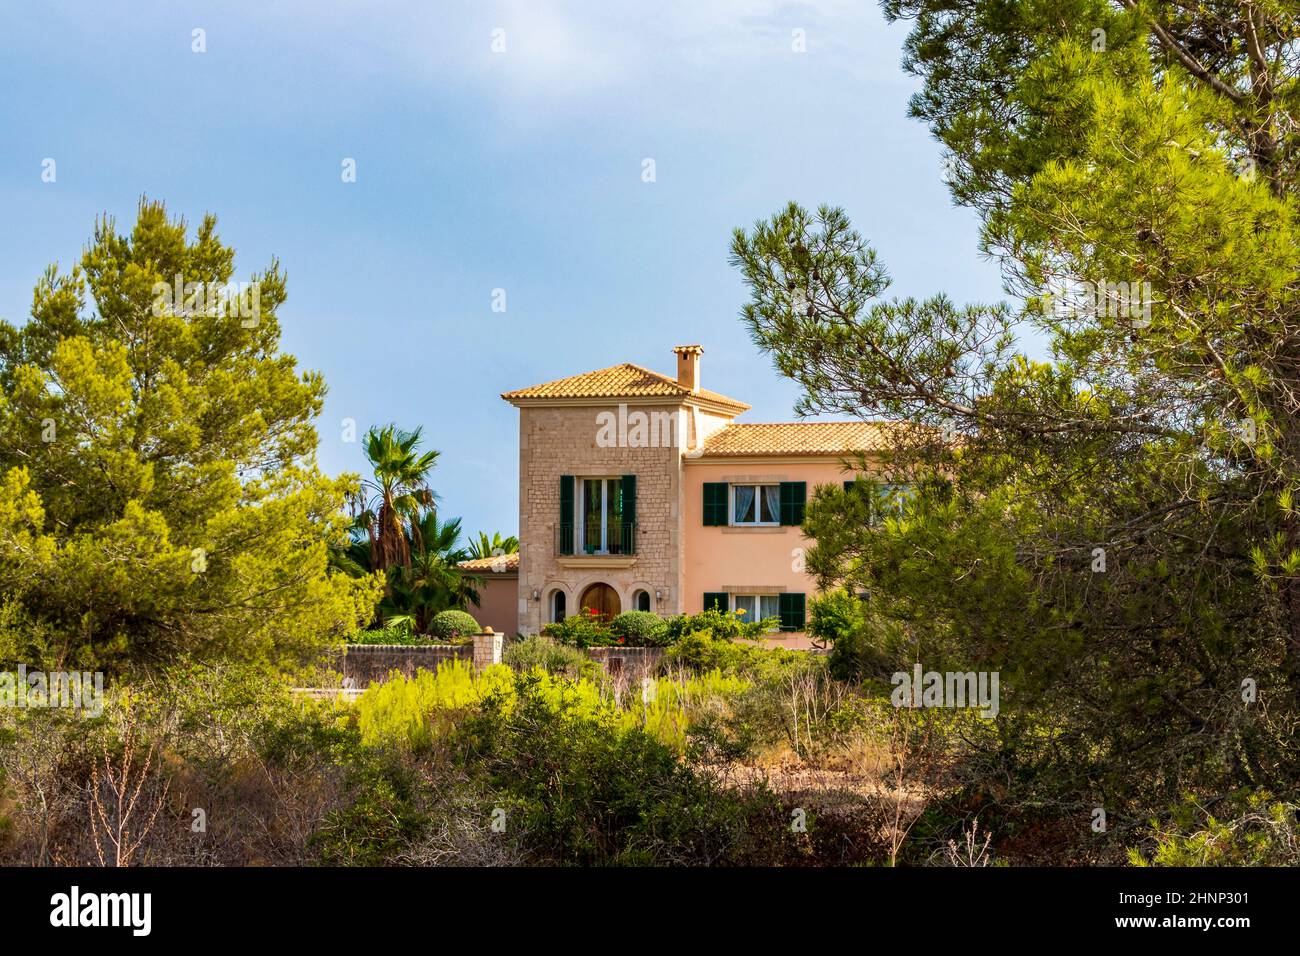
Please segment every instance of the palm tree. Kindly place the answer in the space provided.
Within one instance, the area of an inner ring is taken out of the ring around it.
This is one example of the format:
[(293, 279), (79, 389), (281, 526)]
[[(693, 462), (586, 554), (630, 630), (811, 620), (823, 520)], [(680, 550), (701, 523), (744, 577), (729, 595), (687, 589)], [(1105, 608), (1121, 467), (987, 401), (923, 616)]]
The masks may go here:
[(386, 618), (396, 615), (406, 615), (412, 619), (417, 632), (426, 633), (433, 616), (442, 610), (461, 609), (479, 600), (478, 586), (480, 579), (466, 573), (459, 566), (470, 554), (460, 543), (460, 519), (440, 523), (435, 513), (430, 511), (417, 521), (410, 550), (411, 560), (407, 566), (390, 570), (391, 592), (380, 605), (381, 614)]
[(385, 575), (385, 593), (378, 606), (378, 620), (387, 626), (400, 622), (407, 623), (417, 633), (427, 633), (432, 617), (441, 610), (462, 609), (479, 601), (478, 587), (483, 579), (463, 571), (459, 564), (470, 557), (470, 552), (460, 544), (460, 518), (440, 522), (435, 511), (430, 510), (415, 518), (403, 531), (409, 563), (378, 569), (372, 565), (372, 550), (360, 526), (354, 526), (351, 541), (348, 547), (332, 551), (331, 558), (334, 565), (351, 576), (365, 576), (379, 570)]
[(500, 532), (494, 532), (490, 540), (485, 532), (478, 532), (478, 540), (470, 542), (468, 550), (470, 558), (481, 559), (507, 554), (517, 553), (519, 549), (519, 540), (516, 536), (502, 537)]
[(365, 439), (365, 454), (372, 467), (373, 477), (362, 481), (360, 490), (353, 500), (355, 527), (365, 532), (369, 545), (369, 566), (373, 571), (411, 564), (411, 543), (419, 541), (419, 515), (426, 509), (432, 509), (436, 497), (429, 486), (429, 474), (436, 465), (439, 454), (435, 449), (420, 453), (421, 428), (406, 432), (391, 424), (381, 428), (370, 428)]

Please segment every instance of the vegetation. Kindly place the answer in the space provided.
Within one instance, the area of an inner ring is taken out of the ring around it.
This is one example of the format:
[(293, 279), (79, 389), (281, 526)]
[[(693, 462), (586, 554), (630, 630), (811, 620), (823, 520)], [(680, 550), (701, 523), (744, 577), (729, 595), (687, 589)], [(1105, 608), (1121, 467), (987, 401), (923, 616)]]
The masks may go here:
[(429, 633), (438, 638), (445, 640), (461, 637), (467, 637), (481, 632), (481, 626), (469, 613), (458, 610), (444, 610), (435, 615), (431, 620), (429, 626)]
[[(868, 612), (856, 619), (841, 601), (822, 605), (816, 626), (836, 643), (836, 672), (878, 678), (922, 660), (927, 669), (1001, 672), (1004, 703), (997, 730), (966, 755), (964, 786), (948, 809), (960, 814), (996, 795), (998, 843), (1055, 827), (1056, 859), (1091, 859), (1141, 825), (1123, 823), (1099, 839), (1073, 807), (1105, 807), (1112, 821), (1162, 819), (1187, 793), (1204, 802), (1241, 788), (1293, 795), (1300, 784), (1300, 521), (1295, 508), (1300, 409), (1295, 400), (1300, 328), (1296, 306), (1296, 44), (1300, 19), (1285, 5), (1117, 5), (1097, 0), (1059, 4), (885, 0), (888, 16), (913, 21), (905, 65), (925, 82), (911, 107), (950, 152), (952, 194), (982, 218), (982, 247), (996, 257), (1022, 309), (888, 298), (887, 271), (841, 209), (788, 207), (733, 238), (733, 259), (752, 292), (743, 319), (756, 341), (802, 389), (800, 411), (898, 420), (886, 477), (917, 489), (898, 513), (877, 518), (868, 496), (834, 487), (820, 489), (807, 511), (808, 566), (822, 584), (870, 594)], [(1049, 347), (1049, 358), (1037, 361), (1017, 348), (1026, 329)]]
[(420, 431), (404, 432), (391, 425), (368, 432), (365, 447), (375, 475), (362, 484), (371, 497), (353, 496), (354, 514), (350, 541), (333, 555), (334, 566), (354, 576), (381, 574), (385, 583), (384, 593), (376, 607), (376, 617), (387, 626), (405, 627), (417, 635), (430, 635), (434, 619), (443, 611), (463, 609), (478, 600), (479, 577), (466, 573), (459, 565), (472, 554), (460, 544), (460, 519), (440, 521), (433, 505), (435, 496), (426, 483), (439, 454), (435, 451), (420, 452)]
[(588, 677), (594, 674), (596, 666), (584, 652), (571, 646), (557, 643), (553, 640), (537, 636), (533, 636), (511, 643), (503, 654), (503, 662), (517, 671), (526, 672), (537, 670), (573, 678)]
[(1156, 821), (1150, 859), (1138, 847), (1129, 851), (1130, 862), (1136, 865), (1177, 866), (1294, 866), (1300, 863), (1300, 824), (1297, 817), (1297, 806), (1273, 799), (1269, 793), (1246, 794), (1239, 792), (1222, 801), (1223, 812), (1214, 813), (1190, 797), (1177, 806), (1167, 822)]
[(169, 218), (162, 204), (143, 200), (128, 235), (109, 217), (99, 221), (79, 263), (66, 273), (50, 267), (36, 285), (30, 320), (19, 329), (0, 321), (0, 582), (0, 664), (122, 671), (161, 666), (181, 655), (294, 664), (367, 622), (379, 590), (374, 577), (331, 575), (327, 555), (347, 535), (342, 506), (355, 483), (322, 475), (316, 465), (317, 436), (311, 420), (320, 413), (326, 384), (281, 351), (277, 312), (286, 298), (286, 282), (276, 262), (251, 278), (260, 290), (257, 315), (237, 318), (195, 300), (159, 304), (155, 284), (222, 288), (235, 276), (234, 251), (220, 242), (215, 217), (206, 216), (191, 239), (185, 220)]
[(780, 621), (774, 618), (758, 621), (747, 621), (741, 612), (724, 612), (713, 607), (701, 613), (693, 615), (678, 615), (668, 620), (664, 642), (670, 644), (691, 633), (706, 631), (719, 639), (747, 638), (757, 639), (775, 630)]
[(386, 645), (416, 645), (433, 643), (431, 637), (414, 633), (409, 618), (389, 622), (386, 626), (358, 631), (348, 637), (348, 643), (353, 644)]
[[(437, 670), (378, 684), (354, 703), (304, 701), (260, 669), (179, 666), (153, 680), (111, 691), (103, 718), (89, 723), (55, 709), (0, 711), (0, 771), (8, 798), (0, 815), (0, 861), (7, 863), (237, 864), (426, 865), (538, 864), (777, 865), (884, 860), (887, 850), (875, 830), (879, 812), (855, 828), (804, 800), (799, 809), (808, 826), (791, 827), (792, 808), (764, 784), (730, 781), (706, 764), (688, 758), (690, 728), (727, 715), (751, 684), (719, 673), (659, 679), (651, 692), (620, 699), (605, 682), (569, 679), (497, 666), (478, 674), (465, 662), (451, 662)], [(132, 825), (119, 829), (117, 794), (124, 787), (137, 795)], [(102, 810), (110, 827), (93, 824)]]
[(475, 559), (484, 559), (517, 553), (519, 549), (518, 537), (512, 536), (503, 537), (499, 532), (494, 532), (490, 539), (485, 532), (479, 532), (477, 538), (470, 541), (468, 548), (468, 557)]
[(411, 564), (411, 545), (421, 540), (420, 517), (434, 505), (435, 495), (427, 482), (440, 454), (436, 450), (420, 451), (421, 429), (406, 432), (389, 425), (369, 430), (365, 439), (365, 454), (373, 469), (373, 477), (364, 480), (353, 500), (355, 525), (366, 535), (371, 569), (378, 571)]
[(631, 646), (658, 646), (664, 643), (668, 630), (668, 624), (661, 616), (649, 611), (625, 611), (614, 617), (610, 624), (610, 629), (615, 636), (623, 639), (625, 643)]
[(562, 621), (550, 623), (543, 627), (542, 633), (560, 643), (584, 649), (588, 647), (613, 645), (624, 643), (624, 639), (613, 632), (605, 616), (590, 608), (582, 608), (579, 613), (566, 616)]

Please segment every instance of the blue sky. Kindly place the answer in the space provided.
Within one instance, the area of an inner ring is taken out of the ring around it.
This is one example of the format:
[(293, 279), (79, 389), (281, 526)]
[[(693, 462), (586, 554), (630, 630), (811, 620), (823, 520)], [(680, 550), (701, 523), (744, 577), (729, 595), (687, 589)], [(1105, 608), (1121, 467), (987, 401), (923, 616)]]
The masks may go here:
[[(997, 267), (978, 256), (976, 217), (953, 206), (941, 179), (940, 148), (905, 110), (916, 83), (898, 67), (907, 25), (888, 26), (869, 0), (586, 2), (413, 2), (50, 0), (0, 8), (0, 201), (7, 227), (0, 235), (0, 318), (25, 321), (35, 280), (51, 261), (67, 268), (77, 259), (98, 213), (110, 212), (127, 229), (141, 193), (161, 200), (193, 222), (213, 211), (243, 279), (278, 255), (288, 275), (288, 302), (279, 312), (285, 349), (325, 375), (330, 391), (320, 426), (322, 467), (332, 472), (363, 469), (359, 445), (343, 443), (339, 422), (419, 424), (443, 457), (434, 479), (446, 514), (461, 515), (467, 530), (517, 530), (517, 412), (497, 397), (503, 391), (627, 360), (671, 373), (673, 344), (703, 343), (702, 383), (754, 405), (742, 421), (788, 421), (797, 392), (751, 344), (738, 316), (746, 291), (726, 259), (730, 233), (790, 201), (840, 204), (878, 250), (901, 296), (946, 292), (958, 301), (1002, 299)], [(57, 161), (57, 182), (41, 182), (43, 159)], [(356, 160), (357, 182), (342, 183), (343, 159)], [(506, 289), (506, 313), (490, 309), (495, 288)], [(205, 30), (206, 53), (192, 52), (194, 29)], [(493, 30), (504, 30), (505, 52), (492, 51)], [(655, 182), (642, 181), (646, 158), (655, 160)], [(806, 53), (792, 50), (796, 30), (804, 31)]]

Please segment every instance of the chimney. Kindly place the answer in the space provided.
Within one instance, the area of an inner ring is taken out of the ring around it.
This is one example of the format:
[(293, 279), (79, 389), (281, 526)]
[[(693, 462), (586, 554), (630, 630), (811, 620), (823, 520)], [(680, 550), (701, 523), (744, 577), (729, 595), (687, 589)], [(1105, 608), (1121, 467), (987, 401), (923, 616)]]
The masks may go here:
[(703, 348), (699, 345), (685, 345), (675, 347), (673, 351), (677, 357), (677, 381), (679, 385), (696, 393), (700, 387), (700, 373), (699, 366)]

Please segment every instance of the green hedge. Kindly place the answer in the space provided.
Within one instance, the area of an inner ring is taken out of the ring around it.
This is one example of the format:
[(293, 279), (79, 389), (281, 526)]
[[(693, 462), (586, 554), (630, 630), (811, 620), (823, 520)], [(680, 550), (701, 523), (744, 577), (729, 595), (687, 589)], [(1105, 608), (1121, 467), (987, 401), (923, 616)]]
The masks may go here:
[(447, 610), (438, 613), (431, 620), (429, 629), (431, 634), (438, 639), (444, 640), (481, 633), (481, 628), (479, 624), (469, 613), (459, 610)]

